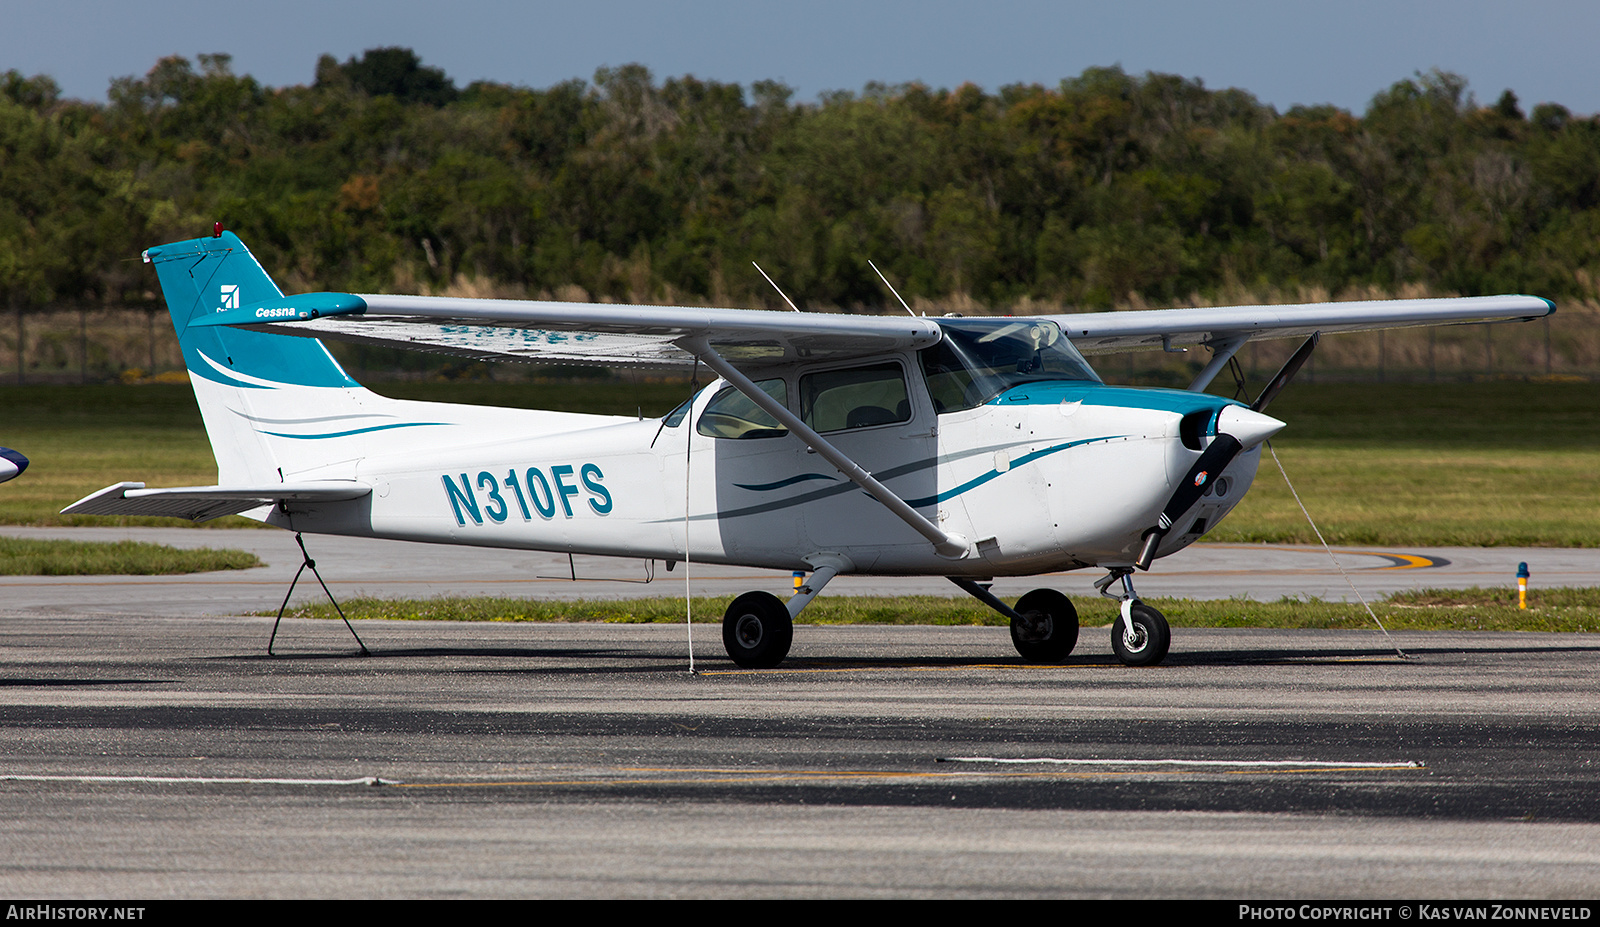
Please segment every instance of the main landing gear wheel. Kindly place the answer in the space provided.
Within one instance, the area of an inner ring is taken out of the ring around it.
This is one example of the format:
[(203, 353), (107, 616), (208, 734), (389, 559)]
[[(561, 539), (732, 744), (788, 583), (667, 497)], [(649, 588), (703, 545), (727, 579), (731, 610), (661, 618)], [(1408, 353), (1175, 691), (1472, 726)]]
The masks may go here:
[(1010, 629), (1014, 647), (1024, 659), (1031, 662), (1054, 663), (1065, 659), (1075, 647), (1079, 632), (1079, 621), (1075, 608), (1068, 597), (1052, 589), (1036, 589), (1019, 598), (1014, 610), (1023, 620), (1012, 619)]
[(791, 646), (793, 630), (791, 617), (784, 603), (771, 593), (756, 591), (738, 596), (730, 605), (723, 620), (723, 639), (728, 656), (739, 666), (747, 668), (772, 668), (782, 662)]
[(1167, 655), (1170, 644), (1170, 629), (1163, 615), (1155, 609), (1137, 600), (1130, 608), (1131, 630), (1120, 614), (1112, 624), (1112, 645), (1117, 658), (1126, 666), (1147, 666), (1159, 664)]

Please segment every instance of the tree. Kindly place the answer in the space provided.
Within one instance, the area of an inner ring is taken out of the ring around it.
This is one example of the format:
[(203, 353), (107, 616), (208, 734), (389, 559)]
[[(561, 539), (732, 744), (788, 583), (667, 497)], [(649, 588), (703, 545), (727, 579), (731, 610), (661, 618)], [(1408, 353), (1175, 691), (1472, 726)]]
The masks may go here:
[(420, 59), (412, 49), (400, 47), (385, 47), (366, 50), (360, 59), (350, 58), (340, 69), (353, 86), (371, 96), (391, 95), (402, 103), (414, 103), (432, 106), (444, 106), (455, 101), (460, 94), (442, 69), (422, 66)]

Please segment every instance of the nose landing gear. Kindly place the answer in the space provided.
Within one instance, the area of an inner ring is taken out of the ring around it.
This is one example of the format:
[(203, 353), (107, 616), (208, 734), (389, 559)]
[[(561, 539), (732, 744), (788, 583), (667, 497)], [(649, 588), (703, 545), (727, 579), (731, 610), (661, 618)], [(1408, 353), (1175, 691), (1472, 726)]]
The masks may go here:
[[(1119, 600), (1121, 604), (1119, 618), (1112, 625), (1112, 648), (1118, 659), (1127, 666), (1147, 666), (1159, 664), (1167, 655), (1170, 644), (1170, 629), (1163, 615), (1140, 600), (1132, 585), (1133, 567), (1113, 567), (1105, 578), (1094, 584), (1102, 596)], [(1109, 591), (1109, 587), (1120, 580), (1122, 587), (1120, 594)]]

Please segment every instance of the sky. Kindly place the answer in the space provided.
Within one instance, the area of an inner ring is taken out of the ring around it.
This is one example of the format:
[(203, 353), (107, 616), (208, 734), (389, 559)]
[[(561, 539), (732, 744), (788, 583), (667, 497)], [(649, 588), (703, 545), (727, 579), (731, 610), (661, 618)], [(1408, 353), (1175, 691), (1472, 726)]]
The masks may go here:
[(1600, 65), (1592, 47), (1600, 30), (1600, 4), (1589, 0), (1343, 0), (1337, 3), (1300, 0), (1053, 0), (569, 0), (259, 0), (252, 2), (205, 0), (0, 0), (0, 70), (51, 75), (69, 97), (103, 101), (113, 78), (146, 73), (161, 56), (231, 53), (235, 69), (271, 87), (310, 83), (319, 54), (331, 54), (342, 61), (375, 47), (406, 46), (463, 87), (476, 79), (539, 88), (574, 78), (590, 79), (598, 67), (640, 62), (659, 79), (687, 75), (745, 86), (758, 80), (781, 80), (805, 103), (832, 89), (858, 91), (870, 81), (952, 88), (969, 81), (991, 92), (1013, 82), (1052, 85), (1089, 67), (1118, 65), (1130, 73), (1161, 72), (1199, 79), (1209, 88), (1239, 87), (1283, 111), (1297, 104), (1330, 104), (1361, 114), (1375, 93), (1434, 68), (1463, 75), (1480, 104), (1491, 104), (1511, 88), (1527, 111), (1539, 102), (1556, 102), (1581, 115), (1600, 113)]

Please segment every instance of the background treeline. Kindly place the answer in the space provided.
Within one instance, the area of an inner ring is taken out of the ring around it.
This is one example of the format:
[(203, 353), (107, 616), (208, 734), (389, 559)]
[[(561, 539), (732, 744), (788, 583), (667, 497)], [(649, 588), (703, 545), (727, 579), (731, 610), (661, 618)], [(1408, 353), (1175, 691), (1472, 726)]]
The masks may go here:
[(311, 85), (272, 90), (230, 70), (228, 55), (162, 59), (145, 77), (115, 81), (105, 104), (62, 99), (49, 77), (0, 74), (0, 299), (17, 316), (9, 353), (25, 353), (24, 316), (63, 307), (156, 310), (153, 275), (137, 261), (143, 246), (206, 234), (217, 219), (240, 234), (287, 290), (377, 290), (782, 307), (750, 262), (755, 259), (802, 305), (878, 312), (890, 300), (866, 262), (874, 260), (919, 308), (1009, 312), (1387, 294), (1528, 292), (1559, 299), (1592, 300), (1600, 267), (1600, 122), (1545, 103), (1525, 112), (1509, 90), (1488, 107), (1477, 103), (1461, 77), (1437, 71), (1380, 91), (1361, 116), (1332, 107), (1298, 107), (1281, 114), (1242, 90), (1212, 90), (1177, 76), (1094, 68), (1053, 88), (1013, 85), (997, 91), (873, 85), (802, 104), (780, 83), (722, 84), (685, 77), (659, 81), (634, 64), (541, 90), (478, 82), (463, 89), (404, 49), (377, 49), (342, 63), (325, 55)]

